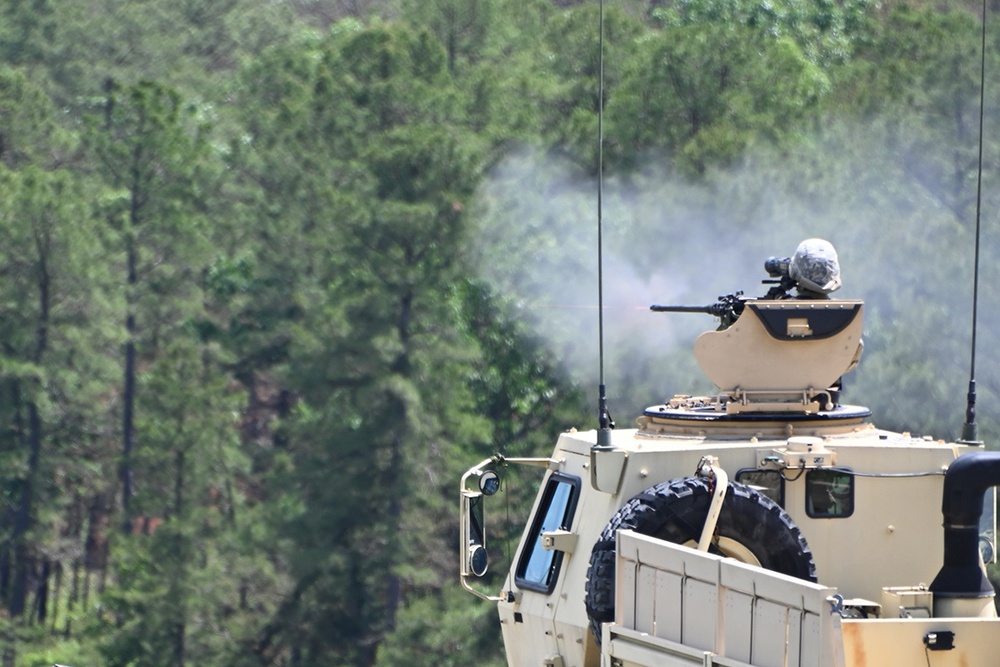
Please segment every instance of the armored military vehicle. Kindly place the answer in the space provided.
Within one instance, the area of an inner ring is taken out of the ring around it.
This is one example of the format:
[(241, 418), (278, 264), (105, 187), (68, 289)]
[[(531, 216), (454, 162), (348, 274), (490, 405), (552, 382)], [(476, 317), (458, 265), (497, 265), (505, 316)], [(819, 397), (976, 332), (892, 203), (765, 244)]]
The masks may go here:
[[(510, 667), (748, 666), (885, 667), (986, 667), (1000, 664), (1000, 623), (983, 563), (993, 559), (993, 488), (1000, 480), (1000, 456), (975, 442), (949, 442), (879, 429), (867, 408), (841, 403), (841, 377), (857, 365), (862, 354), (863, 302), (830, 298), (841, 282), (834, 249), (824, 241), (812, 239), (800, 245), (794, 256), (764, 263), (774, 285), (763, 298), (730, 295), (705, 308), (653, 306), (653, 310), (701, 310), (717, 316), (720, 325), (696, 338), (693, 355), (719, 392), (710, 396), (680, 395), (645, 410), (632, 429), (563, 432), (548, 459), (489, 458), (468, 470), (461, 480), (461, 582), (467, 590), (496, 604)], [(530, 465), (541, 469), (541, 485), (501, 591), (485, 593), (474, 585), (487, 568), (484, 502), (500, 488), (505, 466)]]

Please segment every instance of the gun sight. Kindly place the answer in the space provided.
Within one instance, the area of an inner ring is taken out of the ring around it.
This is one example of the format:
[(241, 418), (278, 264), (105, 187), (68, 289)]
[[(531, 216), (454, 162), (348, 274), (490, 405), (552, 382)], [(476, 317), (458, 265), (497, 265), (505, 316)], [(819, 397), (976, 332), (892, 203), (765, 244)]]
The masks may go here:
[(789, 269), (791, 258), (769, 257), (764, 263), (764, 268), (766, 273), (773, 278), (783, 278), (789, 276)]

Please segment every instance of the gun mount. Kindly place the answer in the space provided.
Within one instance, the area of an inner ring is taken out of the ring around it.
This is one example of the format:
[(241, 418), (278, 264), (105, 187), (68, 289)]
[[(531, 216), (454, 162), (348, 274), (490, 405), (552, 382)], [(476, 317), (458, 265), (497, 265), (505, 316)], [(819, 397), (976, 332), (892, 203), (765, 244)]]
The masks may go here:
[(814, 413), (834, 410), (839, 399), (840, 377), (857, 366), (862, 352), (862, 302), (854, 300), (832, 300), (826, 295), (840, 287), (840, 271), (836, 253), (827, 241), (812, 239), (802, 243), (791, 258), (770, 257), (763, 265), (770, 278), (762, 283), (773, 285), (763, 297), (749, 300), (740, 292), (719, 297), (717, 303), (706, 306), (650, 306), (652, 312), (699, 312), (713, 315), (721, 320), (718, 330), (703, 333), (695, 342), (694, 355), (704, 373), (725, 395), (714, 403), (724, 406), (726, 415), (741, 412), (797, 412)]
[(799, 299), (778, 300), (762, 299), (745, 300), (739, 295), (732, 295), (709, 307), (651, 306), (655, 312), (705, 312), (719, 317), (721, 324), (717, 330), (705, 332), (695, 340), (694, 355), (702, 371), (725, 395), (724, 405), (727, 413), (739, 412), (786, 411), (815, 412), (832, 410), (838, 400), (841, 376), (857, 367), (862, 353), (863, 303), (857, 300)]

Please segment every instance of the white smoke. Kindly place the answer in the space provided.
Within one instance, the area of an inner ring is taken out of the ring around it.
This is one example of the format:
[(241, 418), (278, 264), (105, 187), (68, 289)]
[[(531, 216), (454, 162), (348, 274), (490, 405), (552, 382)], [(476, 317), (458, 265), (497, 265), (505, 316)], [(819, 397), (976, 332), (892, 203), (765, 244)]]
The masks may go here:
[[(803, 238), (818, 237), (832, 241), (840, 257), (844, 287), (835, 297), (866, 299), (866, 352), (859, 371), (847, 377), (847, 401), (886, 411), (891, 426), (920, 430), (954, 422), (954, 438), (962, 420), (968, 369), (974, 239), (972, 223), (942, 204), (942, 196), (912, 183), (907, 170), (874, 130), (841, 128), (790, 153), (761, 153), (696, 185), (654, 166), (627, 179), (608, 177), (603, 186), (603, 273), (605, 368), (609, 399), (616, 418), (624, 426), (643, 408), (676, 393), (712, 392), (688, 353), (696, 334), (717, 325), (709, 314), (650, 314), (649, 304), (710, 305), (720, 296), (741, 290), (752, 297), (765, 293), (763, 262), (770, 256), (788, 257)], [(528, 150), (505, 159), (480, 189), (476, 203), (482, 274), (515, 303), (518, 311), (546, 341), (574, 380), (587, 389), (598, 385), (597, 184), (571, 163)], [(981, 349), (995, 349), (993, 327), (980, 321)], [(861, 134), (861, 141), (844, 143), (841, 137)]]

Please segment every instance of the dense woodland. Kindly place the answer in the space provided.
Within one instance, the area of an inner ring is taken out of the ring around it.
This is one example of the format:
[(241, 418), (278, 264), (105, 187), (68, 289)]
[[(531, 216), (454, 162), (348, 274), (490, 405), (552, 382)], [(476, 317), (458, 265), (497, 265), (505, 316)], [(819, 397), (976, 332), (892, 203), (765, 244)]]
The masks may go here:
[[(561, 429), (596, 425), (596, 191), (599, 91), (598, 4), (568, 0), (2, 0), (0, 15), (0, 666), (404, 666), (503, 665), (496, 611), (457, 587), (457, 485), (464, 469), (491, 454), (544, 455)], [(605, 21), (603, 185), (608, 393), (618, 423), (675, 392), (708, 391), (687, 352), (694, 333), (714, 325), (709, 315), (650, 315), (649, 303), (713, 303), (721, 293), (759, 291), (766, 256), (788, 256), (803, 237), (827, 237), (840, 251), (846, 295), (867, 300), (865, 359), (847, 380), (845, 400), (870, 406), (883, 427), (956, 439), (963, 423), (972, 348), (982, 7), (957, 1), (791, 0), (607, 0)], [(987, 35), (977, 368), (979, 434), (990, 446), (1000, 438), (997, 261), (1000, 221), (1000, 6), (989, 6)], [(490, 516), (496, 570), (501, 571), (537, 479), (508, 479), (505, 516)]]

